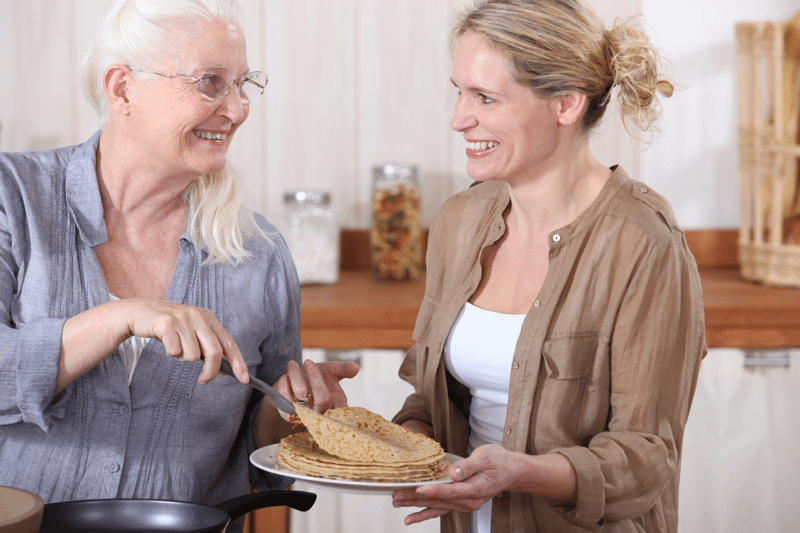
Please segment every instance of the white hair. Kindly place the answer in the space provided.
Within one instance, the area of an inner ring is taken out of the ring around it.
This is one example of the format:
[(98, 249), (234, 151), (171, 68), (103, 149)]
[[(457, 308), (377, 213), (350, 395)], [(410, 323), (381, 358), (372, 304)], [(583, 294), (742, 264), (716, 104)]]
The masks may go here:
[[(117, 0), (110, 8), (92, 40), (81, 67), (83, 88), (88, 100), (105, 122), (109, 109), (104, 90), (103, 75), (109, 65), (117, 63), (148, 68), (161, 58), (167, 58), (174, 53), (174, 26), (198, 19), (209, 21), (220, 20), (241, 28), (239, 0)], [(209, 253), (205, 263), (238, 262), (250, 256), (245, 243), (250, 237), (257, 236), (268, 238), (256, 222), (252, 211), (243, 205), (243, 194), (238, 177), (227, 164), (223, 170), (202, 176), (191, 183), (184, 192), (189, 208), (191, 234), (196, 246), (203, 248)]]

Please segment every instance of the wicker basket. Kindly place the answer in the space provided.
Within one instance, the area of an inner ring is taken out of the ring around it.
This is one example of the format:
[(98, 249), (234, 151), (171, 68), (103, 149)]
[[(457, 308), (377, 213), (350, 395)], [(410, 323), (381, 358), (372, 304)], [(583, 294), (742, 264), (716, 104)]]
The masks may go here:
[(797, 169), (800, 158), (800, 143), (798, 137), (800, 98), (800, 16), (790, 23), (773, 22), (741, 23), (736, 25), (738, 65), (740, 165), (742, 195), (739, 246), (741, 275), (745, 278), (770, 285), (800, 287), (800, 174)]

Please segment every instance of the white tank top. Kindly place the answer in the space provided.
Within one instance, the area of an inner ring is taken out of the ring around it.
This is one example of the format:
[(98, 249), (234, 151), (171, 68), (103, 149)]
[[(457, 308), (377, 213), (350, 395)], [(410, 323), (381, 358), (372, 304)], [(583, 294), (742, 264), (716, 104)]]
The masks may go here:
[[(508, 314), (485, 310), (467, 302), (459, 313), (448, 336), (444, 349), (445, 367), (457, 380), (469, 388), (472, 395), (469, 420), (470, 432), (468, 449), (469, 453), (479, 446), (487, 444), (501, 444), (507, 408), (511, 365), (525, 314)], [(488, 500), (479, 510), (472, 513), (472, 533), (490, 532), (492, 501)]]

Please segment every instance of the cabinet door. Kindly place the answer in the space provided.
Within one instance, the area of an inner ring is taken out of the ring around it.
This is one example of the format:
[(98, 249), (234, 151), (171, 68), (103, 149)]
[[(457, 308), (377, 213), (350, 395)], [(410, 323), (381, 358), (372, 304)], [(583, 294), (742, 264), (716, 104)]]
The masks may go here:
[[(800, 507), (797, 502), (800, 491), (800, 456), (797, 452), (797, 444), (800, 440), (800, 351), (773, 351), (749, 354), (763, 357), (748, 363), (747, 354), (738, 349), (713, 349), (702, 363), (696, 392), (685, 433), (681, 475), (679, 529), (681, 533), (741, 533), (757, 531), (787, 533), (800, 531)], [(765, 362), (763, 355), (772, 358), (776, 364), (752, 366), (752, 362)], [(787, 365), (779, 364), (784, 357)]]
[[(369, 495), (365, 496), (324, 491), (309, 487), (299, 482), (292, 488), (318, 493), (318, 500), (309, 512), (290, 511), (290, 532), (295, 533), (395, 533), (432, 533), (440, 531), (439, 519), (431, 520), (412, 526), (406, 526), (402, 523), (405, 516), (414, 512), (414, 508), (396, 509), (392, 507), (390, 495)], [(414, 389), (396, 375), (404, 355), (403, 351), (391, 350), (364, 350), (336, 354), (341, 358), (354, 358), (362, 367), (355, 379), (342, 381), (350, 405), (364, 407), (389, 419), (399, 410), (407, 395)], [(321, 350), (305, 350), (304, 357), (317, 361), (325, 360), (325, 352)]]
[(270, 507), (253, 511), (247, 515), (244, 530), (245, 532), (260, 533), (287, 533), (288, 529), (288, 507), (280, 506), (282, 507)]

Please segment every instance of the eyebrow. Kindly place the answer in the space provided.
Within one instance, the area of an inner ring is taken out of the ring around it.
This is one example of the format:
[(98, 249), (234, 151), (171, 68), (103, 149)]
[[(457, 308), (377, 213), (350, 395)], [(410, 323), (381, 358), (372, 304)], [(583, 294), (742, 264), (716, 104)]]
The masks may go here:
[(202, 71), (201, 74), (206, 74), (204, 73), (212, 72), (215, 70), (221, 69), (231, 73), (233, 75), (238, 79), (251, 73), (252, 71), (249, 66), (247, 67), (243, 74), (236, 76), (235, 72), (228, 68), (222, 65), (212, 65), (210, 66), (202, 67)]
[[(501, 94), (495, 91), (490, 90), (479, 86), (468, 86), (463, 89), (470, 90), (487, 96), (491, 96), (494, 99), (499, 96), (501, 96)], [(459, 87), (451, 77), (450, 80), (453, 86), (461, 90), (462, 88)]]

